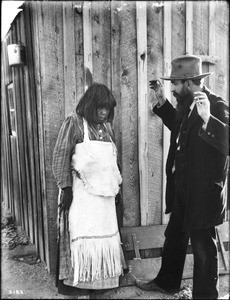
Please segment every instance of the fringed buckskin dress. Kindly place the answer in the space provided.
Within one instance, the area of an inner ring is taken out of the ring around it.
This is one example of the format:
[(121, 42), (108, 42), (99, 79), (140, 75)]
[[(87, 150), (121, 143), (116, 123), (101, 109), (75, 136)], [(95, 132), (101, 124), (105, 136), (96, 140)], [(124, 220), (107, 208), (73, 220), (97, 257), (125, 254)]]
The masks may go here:
[[(69, 210), (68, 222), (65, 216), (61, 216), (61, 223), (69, 223), (63, 227), (68, 228), (69, 236), (65, 241), (68, 241), (70, 248), (69, 254), (71, 259), (65, 265), (65, 270), (61, 269), (59, 275), (60, 279), (64, 279), (63, 283), (67, 285), (83, 289), (105, 289), (119, 287), (119, 276), (123, 274), (123, 267), (125, 266), (117, 220), (115, 201), (115, 197), (119, 191), (122, 180), (117, 164), (117, 149), (110, 136), (109, 141), (90, 140), (88, 130), (88, 125), (85, 119), (83, 119), (83, 127), (84, 129), (83, 142), (75, 145), (71, 163), (73, 177), (72, 180), (73, 200)], [(63, 246), (63, 237), (60, 236), (60, 240)], [(67, 261), (61, 254), (60, 259)]]

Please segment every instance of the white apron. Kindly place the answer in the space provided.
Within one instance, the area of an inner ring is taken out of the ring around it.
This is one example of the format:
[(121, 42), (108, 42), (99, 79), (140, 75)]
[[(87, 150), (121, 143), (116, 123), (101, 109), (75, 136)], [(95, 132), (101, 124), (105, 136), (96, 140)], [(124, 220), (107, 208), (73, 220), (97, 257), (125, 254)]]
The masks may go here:
[[(113, 142), (106, 142), (89, 140), (87, 123), (83, 118), (84, 130), (84, 141), (76, 145), (74, 154), (72, 158), (72, 166), (80, 175), (80, 180), (75, 174), (73, 177), (73, 200), (69, 212), (69, 221), (70, 243), (72, 267), (74, 271), (73, 278), (73, 285), (82, 288), (106, 288), (118, 286), (118, 278), (122, 273), (122, 253), (121, 244), (117, 221), (115, 202), (115, 197), (119, 190), (119, 186), (122, 181), (120, 173), (117, 166), (117, 155), (116, 148)], [(116, 277), (116, 281), (112, 280)]]

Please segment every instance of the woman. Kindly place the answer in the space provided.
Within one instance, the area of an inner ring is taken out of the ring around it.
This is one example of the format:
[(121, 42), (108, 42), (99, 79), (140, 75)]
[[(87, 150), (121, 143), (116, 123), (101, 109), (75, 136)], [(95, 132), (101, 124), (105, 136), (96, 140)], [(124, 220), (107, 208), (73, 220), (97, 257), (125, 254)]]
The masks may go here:
[(125, 266), (118, 227), (115, 203), (115, 197), (118, 193), (122, 180), (117, 163), (117, 152), (114, 140), (114, 135), (111, 125), (114, 115), (114, 109), (116, 102), (111, 92), (105, 85), (94, 83), (88, 89), (80, 100), (75, 112), (66, 118), (60, 130), (53, 154), (53, 171), (57, 184), (60, 189), (59, 212), (59, 280), (63, 280), (62, 285), (85, 289), (105, 289), (119, 287), (119, 277), (122, 273)]

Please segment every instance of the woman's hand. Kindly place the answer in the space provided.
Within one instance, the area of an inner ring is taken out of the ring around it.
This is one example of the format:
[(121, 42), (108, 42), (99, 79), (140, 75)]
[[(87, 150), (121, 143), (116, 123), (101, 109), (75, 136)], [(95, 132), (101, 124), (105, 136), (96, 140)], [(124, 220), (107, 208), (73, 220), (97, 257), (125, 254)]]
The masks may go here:
[(58, 206), (60, 209), (60, 213), (63, 209), (65, 212), (69, 212), (68, 211), (72, 202), (73, 197), (72, 188), (73, 187), (67, 187), (62, 189), (63, 193), (62, 195), (60, 204)]

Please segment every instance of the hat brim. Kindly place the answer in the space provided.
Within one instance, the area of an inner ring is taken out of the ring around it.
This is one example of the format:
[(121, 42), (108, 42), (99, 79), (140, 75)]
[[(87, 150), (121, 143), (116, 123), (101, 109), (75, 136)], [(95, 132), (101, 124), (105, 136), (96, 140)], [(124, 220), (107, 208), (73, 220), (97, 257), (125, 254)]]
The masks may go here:
[(210, 72), (207, 72), (209, 73), (205, 73), (197, 76), (189, 77), (160, 77), (161, 79), (166, 80), (174, 81), (175, 80), (181, 80), (196, 79), (201, 79), (214, 73)]

